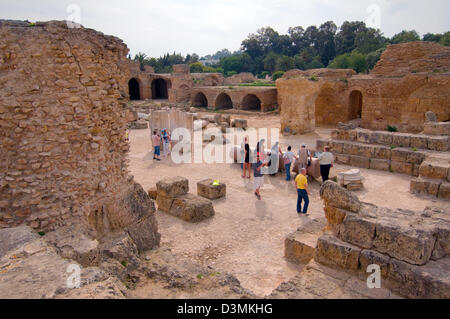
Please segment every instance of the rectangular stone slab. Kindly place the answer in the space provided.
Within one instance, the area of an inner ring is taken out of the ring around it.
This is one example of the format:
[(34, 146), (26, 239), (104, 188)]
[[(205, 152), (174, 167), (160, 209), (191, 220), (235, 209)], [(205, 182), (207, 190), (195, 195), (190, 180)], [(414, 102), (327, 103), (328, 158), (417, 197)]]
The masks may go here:
[(226, 186), (224, 183), (220, 183), (216, 186), (212, 185), (214, 180), (212, 179), (206, 179), (197, 183), (197, 192), (198, 196), (201, 196), (211, 200), (218, 199), (226, 196)]

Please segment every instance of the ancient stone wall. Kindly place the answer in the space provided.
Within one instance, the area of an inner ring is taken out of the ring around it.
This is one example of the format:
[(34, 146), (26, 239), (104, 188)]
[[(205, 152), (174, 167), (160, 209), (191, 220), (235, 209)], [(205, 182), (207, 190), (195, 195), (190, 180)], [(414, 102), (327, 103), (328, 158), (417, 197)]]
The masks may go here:
[(324, 202), (324, 209), (327, 220), (327, 232), (318, 239), (314, 255), (315, 261), (328, 266), (346, 270), (367, 279), (367, 267), (374, 264), (379, 266), (382, 287), (390, 289), (403, 296), (411, 298), (450, 298), (449, 259), (450, 249), (449, 243), (450, 227), (450, 221), (447, 210), (441, 209), (427, 208), (422, 212), (398, 209), (394, 210), (378, 207), (371, 204), (360, 202), (356, 196), (333, 182), (327, 180), (321, 187), (320, 194)]
[(241, 72), (243, 73), (236, 74), (230, 77), (225, 78), (224, 80), (224, 84), (227, 85), (245, 83), (251, 83), (256, 81), (257, 79), (252, 73), (246, 72)]
[(69, 29), (65, 22), (56, 21), (32, 24), (25, 22), (0, 20), (0, 137), (0, 227), (9, 227), (25, 223), (36, 229), (48, 230), (80, 220), (89, 224), (100, 236), (108, 230), (145, 226), (149, 235), (147, 247), (159, 243), (151, 202), (143, 205), (133, 201), (142, 188), (133, 182), (127, 168), (127, 154), (129, 146), (126, 136), (128, 88), (127, 84), (130, 77), (127, 46), (119, 39), (86, 28)]
[(419, 72), (433, 73), (450, 72), (450, 48), (438, 44), (433, 42), (419, 41), (387, 46), (386, 50), (383, 53), (379, 61), (372, 71), (371, 74), (383, 76), (400, 76), (412, 73), (421, 73)]

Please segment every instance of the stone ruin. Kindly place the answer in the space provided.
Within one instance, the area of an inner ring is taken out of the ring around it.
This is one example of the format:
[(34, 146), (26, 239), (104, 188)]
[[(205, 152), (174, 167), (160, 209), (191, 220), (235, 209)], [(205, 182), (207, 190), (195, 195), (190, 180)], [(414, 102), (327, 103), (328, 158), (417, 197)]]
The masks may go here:
[[(32, 23), (0, 20), (0, 146), (2, 150), (0, 157), (0, 221), (2, 250), (0, 263), (6, 267), (35, 267), (42, 264), (42, 282), (36, 279), (31, 286), (25, 285), (15, 292), (30, 296), (61, 282), (61, 267), (71, 262), (58, 256), (71, 259), (86, 267), (104, 264), (114, 273), (122, 272), (120, 261), (127, 260), (134, 265), (140, 254), (159, 245), (160, 238), (155, 217), (155, 206), (141, 186), (134, 182), (128, 171), (127, 154), (129, 147), (126, 137), (126, 126), (129, 118), (127, 81), (129, 74), (126, 45), (117, 38), (84, 28), (69, 29), (65, 22), (53, 21)], [(106, 273), (95, 268), (89, 282), (110, 278)], [(29, 257), (22, 265), (10, 264), (13, 256)], [(23, 279), (32, 273), (22, 269)], [(39, 237), (36, 231), (43, 235), (48, 232), (45, 239)], [(10, 272), (3, 277), (7, 278), (15, 272)], [(31, 291), (20, 291), (25, 287)], [(19, 246), (20, 252), (13, 252)]]
[(215, 215), (214, 207), (211, 201), (202, 197), (189, 194), (189, 183), (188, 179), (181, 177), (174, 177), (161, 180), (156, 184), (156, 202), (158, 206), (158, 210), (169, 214), (188, 222), (194, 222), (192, 223), (200, 222)]
[[(365, 283), (368, 275), (366, 271), (369, 265), (375, 264), (380, 266), (383, 289), (376, 295), (370, 295), (362, 297), (389, 297), (392, 292), (401, 296), (411, 298), (450, 298), (450, 220), (447, 212), (441, 209), (427, 208), (422, 212), (399, 209), (389, 209), (362, 202), (352, 193), (331, 181), (327, 181), (322, 186), (320, 191), (324, 204), (326, 222), (319, 220), (313, 220), (285, 239), (285, 256), (292, 261), (308, 265), (302, 273), (303, 281), (295, 278), (276, 289), (271, 297), (286, 296), (285, 291), (292, 291), (287, 297), (298, 298), (310, 290), (307, 284), (310, 269), (320, 269), (322, 276), (328, 275), (332, 283), (335, 278), (344, 278), (347, 274)], [(328, 268), (339, 270), (339, 274), (329, 270), (323, 271)], [(358, 281), (352, 280), (354, 286)], [(320, 286), (320, 280), (316, 283)]]
[(375, 67), (369, 75), (356, 75), (353, 70), (343, 70), (321, 69), (304, 71), (294, 70), (286, 72), (284, 76), (276, 81), (281, 120), (281, 131), (288, 129), (297, 133), (313, 132), (317, 125), (326, 125), (360, 119), (362, 128), (374, 130), (386, 130), (388, 126), (395, 127), (399, 132), (418, 133), (424, 130), (425, 113), (431, 111), (435, 113), (439, 122), (449, 121), (450, 102), (448, 95), (450, 84), (450, 49), (435, 43), (420, 41), (388, 46)]

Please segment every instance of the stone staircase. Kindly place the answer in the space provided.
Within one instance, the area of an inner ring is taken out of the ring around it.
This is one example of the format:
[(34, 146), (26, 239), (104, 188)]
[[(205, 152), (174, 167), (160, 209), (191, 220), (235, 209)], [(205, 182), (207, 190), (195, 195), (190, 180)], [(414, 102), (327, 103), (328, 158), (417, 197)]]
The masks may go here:
[(444, 199), (450, 199), (450, 135), (439, 136), (379, 131), (373, 131), (359, 128), (349, 130), (339, 129), (333, 130), (331, 139), (319, 139), (316, 143), (316, 150), (322, 150), (325, 145), (329, 145), (335, 157), (336, 163), (344, 164), (362, 168), (381, 170), (410, 175), (415, 177), (411, 183), (411, 193), (425, 194)]

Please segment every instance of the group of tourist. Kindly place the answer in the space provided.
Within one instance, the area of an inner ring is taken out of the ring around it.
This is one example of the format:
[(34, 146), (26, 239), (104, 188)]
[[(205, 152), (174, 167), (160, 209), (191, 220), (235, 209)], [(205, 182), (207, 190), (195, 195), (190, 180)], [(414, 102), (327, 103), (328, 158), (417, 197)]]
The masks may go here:
[[(169, 155), (171, 150), (171, 137), (170, 133), (167, 129), (163, 128), (159, 134), (157, 129), (153, 131), (152, 139), (152, 143), (154, 150), (153, 160), (161, 161), (161, 156), (165, 157)], [(162, 155), (161, 154), (161, 144), (163, 148)]]
[[(255, 196), (261, 201), (260, 189), (264, 186), (264, 178), (263, 167), (271, 166), (271, 160), (278, 160), (278, 154), (282, 155), (283, 162), (286, 172), (286, 181), (290, 181), (292, 165), (294, 164), (298, 165), (298, 173), (294, 180), (294, 184), (297, 190), (297, 213), (306, 215), (308, 211), (309, 201), (308, 178), (308, 168), (313, 164), (313, 157), (311, 152), (308, 148), (306, 144), (302, 144), (296, 156), (292, 151), (292, 147), (288, 146), (287, 151), (283, 153), (277, 142), (272, 148), (267, 157), (264, 150), (264, 139), (258, 142), (253, 156), (248, 142), (248, 137), (245, 137), (241, 145), (241, 156), (242, 178), (251, 179), (251, 168), (253, 168)], [(323, 182), (328, 181), (330, 169), (333, 165), (334, 157), (330, 150), (329, 146), (325, 146), (324, 152), (317, 154), (317, 160), (320, 166), (320, 172)], [(256, 161), (253, 161), (253, 157), (256, 156)]]

